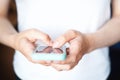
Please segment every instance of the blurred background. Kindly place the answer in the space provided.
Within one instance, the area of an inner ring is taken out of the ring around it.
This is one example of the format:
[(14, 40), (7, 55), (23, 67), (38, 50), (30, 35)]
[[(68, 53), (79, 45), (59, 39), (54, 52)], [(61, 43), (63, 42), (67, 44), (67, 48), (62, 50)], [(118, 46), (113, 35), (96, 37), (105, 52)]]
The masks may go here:
[[(14, 52), (14, 50), (4, 45), (0, 44), (0, 80), (15, 80), (15, 77), (13, 69), (12, 63)], [(110, 46), (110, 52), (111, 68), (111, 72), (109, 76), (108, 80), (120, 80), (120, 61), (119, 63), (120, 59), (120, 43), (118, 43), (112, 46)], [(17, 29), (17, 21), (16, 6), (14, 0), (11, 0), (11, 3), (10, 4), (8, 17), (9, 19), (16, 29)]]

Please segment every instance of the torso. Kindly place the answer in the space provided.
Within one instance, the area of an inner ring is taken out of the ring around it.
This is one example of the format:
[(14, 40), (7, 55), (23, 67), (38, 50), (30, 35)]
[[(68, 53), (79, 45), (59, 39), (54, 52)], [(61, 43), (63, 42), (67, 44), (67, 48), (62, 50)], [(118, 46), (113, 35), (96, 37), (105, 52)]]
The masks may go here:
[[(53, 39), (57, 37), (66, 31), (70, 29), (74, 29), (80, 31), (84, 33), (89, 33), (94, 32), (100, 28), (110, 17), (110, 0), (16, 0), (18, 12), (18, 21), (19, 31), (22, 31), (27, 29), (34, 28), (38, 29), (44, 32), (49, 34)], [(103, 48), (105, 49), (99, 49), (89, 54), (85, 55), (81, 61), (79, 63), (73, 70), (69, 71), (58, 72), (52, 68), (50, 67), (45, 67), (41, 65), (35, 64), (28, 62), (24, 56), (21, 53), (17, 52), (16, 52), (14, 61), (14, 65), (16, 73), (22, 78), (24, 78), (26, 80), (54, 80), (52, 79), (59, 80), (67, 80), (65, 79), (72, 80), (102, 80), (106, 78), (109, 73), (109, 61), (107, 48)], [(103, 71), (106, 70), (106, 72)], [(97, 75), (92, 75), (95, 74)], [(99, 67), (99, 71), (98, 69)]]

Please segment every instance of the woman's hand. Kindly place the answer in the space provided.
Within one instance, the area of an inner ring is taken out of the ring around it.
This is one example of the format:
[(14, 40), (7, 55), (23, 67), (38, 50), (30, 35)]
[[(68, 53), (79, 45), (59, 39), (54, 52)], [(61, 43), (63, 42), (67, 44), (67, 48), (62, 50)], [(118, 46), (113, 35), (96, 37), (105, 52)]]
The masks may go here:
[(15, 49), (20, 51), (27, 59), (35, 63), (39, 63), (45, 65), (49, 65), (50, 62), (44, 61), (38, 61), (32, 60), (31, 56), (30, 56), (33, 51), (35, 48), (35, 42), (38, 40), (40, 40), (49, 46), (51, 45), (51, 40), (49, 36), (49, 35), (46, 34), (38, 30), (34, 29), (28, 29), (30, 30), (23, 31), (19, 33), (14, 35), (14, 47)]
[(85, 53), (89, 52), (90, 50), (90, 42), (87, 36), (88, 35), (86, 35), (74, 30), (70, 30), (68, 31), (64, 34), (59, 37), (54, 41), (53, 46), (54, 48), (58, 48), (62, 46), (67, 42), (71, 45), (70, 46), (68, 50), (67, 51), (68, 54), (66, 60), (62, 61), (54, 61), (51, 65), (51, 66), (60, 71), (63, 70), (69, 70), (75, 67), (81, 59)]

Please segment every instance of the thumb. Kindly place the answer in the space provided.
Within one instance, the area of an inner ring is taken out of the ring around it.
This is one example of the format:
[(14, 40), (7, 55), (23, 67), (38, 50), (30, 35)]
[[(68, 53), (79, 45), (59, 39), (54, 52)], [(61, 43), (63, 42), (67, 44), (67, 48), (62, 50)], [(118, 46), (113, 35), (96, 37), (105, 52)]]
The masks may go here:
[(61, 47), (66, 43), (70, 41), (75, 38), (76, 38), (77, 34), (77, 31), (71, 30), (68, 31), (56, 39), (53, 44), (53, 48), (60, 48)]

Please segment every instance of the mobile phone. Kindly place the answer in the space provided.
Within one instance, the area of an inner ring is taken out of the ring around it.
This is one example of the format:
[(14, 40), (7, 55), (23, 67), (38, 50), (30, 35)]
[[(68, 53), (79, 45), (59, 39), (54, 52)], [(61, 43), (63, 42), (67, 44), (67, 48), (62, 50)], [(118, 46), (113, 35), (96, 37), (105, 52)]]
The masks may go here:
[(66, 58), (66, 47), (64, 46), (60, 48), (52, 48), (52, 46), (43, 46), (37, 45), (36, 49), (33, 51), (32, 55), (32, 59), (35, 60), (65, 60)]

